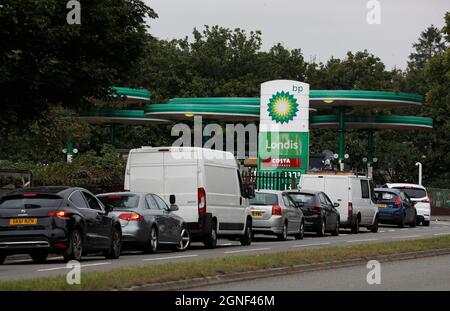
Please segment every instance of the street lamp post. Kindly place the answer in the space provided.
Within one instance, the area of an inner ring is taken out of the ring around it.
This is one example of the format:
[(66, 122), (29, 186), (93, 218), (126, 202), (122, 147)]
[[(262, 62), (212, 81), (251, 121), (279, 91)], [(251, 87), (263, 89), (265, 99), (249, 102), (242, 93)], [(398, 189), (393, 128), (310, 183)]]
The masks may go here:
[(418, 180), (419, 185), (422, 185), (422, 164), (421, 162), (417, 162), (416, 161), (415, 166), (418, 166), (419, 168), (419, 182)]

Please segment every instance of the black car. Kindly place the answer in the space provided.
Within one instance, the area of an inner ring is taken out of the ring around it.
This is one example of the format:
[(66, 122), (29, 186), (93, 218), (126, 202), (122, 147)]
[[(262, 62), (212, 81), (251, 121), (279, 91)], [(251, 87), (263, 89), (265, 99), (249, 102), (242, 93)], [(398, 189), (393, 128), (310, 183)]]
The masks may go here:
[(320, 236), (324, 236), (326, 232), (330, 232), (335, 236), (339, 235), (339, 224), (340, 220), (339, 213), (336, 209), (339, 205), (338, 203), (332, 203), (328, 196), (324, 192), (316, 191), (302, 190), (300, 191), (293, 191), (289, 192), (289, 195), (294, 202), (299, 204), (302, 210), (304, 217), (304, 221), (305, 231), (315, 232)]
[(8, 194), (0, 199), (0, 264), (4, 262), (6, 256), (13, 254), (29, 254), (34, 262), (41, 263), (45, 261), (50, 253), (62, 254), (65, 261), (74, 260), (80, 260), (83, 255), (96, 252), (102, 252), (106, 258), (115, 259), (119, 257), (121, 251), (122, 241), (121, 225), (118, 219), (91, 193), (84, 188), (53, 186), (55, 187), (39, 187), (17, 190)]

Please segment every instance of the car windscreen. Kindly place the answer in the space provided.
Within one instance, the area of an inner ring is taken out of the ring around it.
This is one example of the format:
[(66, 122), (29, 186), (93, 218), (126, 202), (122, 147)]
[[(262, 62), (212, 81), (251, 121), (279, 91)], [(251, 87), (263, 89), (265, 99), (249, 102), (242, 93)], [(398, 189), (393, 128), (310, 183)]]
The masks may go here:
[(315, 196), (314, 194), (304, 193), (289, 193), (289, 195), (292, 199), (294, 202), (299, 203), (301, 202), (305, 204), (306, 205), (315, 203)]
[(139, 197), (140, 196), (136, 195), (126, 194), (128, 195), (114, 195), (98, 196), (98, 198), (105, 206), (109, 206), (115, 209), (124, 209), (137, 208), (139, 203)]
[(59, 207), (62, 202), (62, 198), (56, 195), (44, 194), (20, 194), (18, 195), (9, 195), (5, 196), (0, 199), (0, 209), (29, 208), (35, 208), (46, 207), (44, 208)]
[(395, 201), (397, 197), (398, 196), (394, 193), (381, 191), (376, 191), (375, 194), (375, 199), (377, 202), (380, 201)]
[(257, 192), (255, 195), (255, 197), (249, 200), (250, 205), (277, 205), (279, 204), (278, 200), (278, 196), (277, 194), (269, 193)]
[(411, 199), (418, 198), (423, 198), (427, 196), (427, 194), (425, 190), (420, 188), (413, 188), (399, 187), (395, 187), (395, 189), (399, 189), (406, 193)]

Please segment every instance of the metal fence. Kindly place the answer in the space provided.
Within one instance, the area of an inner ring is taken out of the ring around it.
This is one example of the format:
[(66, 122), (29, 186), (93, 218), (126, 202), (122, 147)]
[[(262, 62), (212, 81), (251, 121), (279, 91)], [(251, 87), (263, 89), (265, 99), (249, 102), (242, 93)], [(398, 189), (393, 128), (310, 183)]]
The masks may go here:
[(282, 190), (297, 189), (300, 173), (296, 172), (284, 172), (262, 171), (256, 171), (252, 172), (245, 172), (242, 174), (243, 182), (246, 184), (254, 184), (257, 189), (278, 190)]

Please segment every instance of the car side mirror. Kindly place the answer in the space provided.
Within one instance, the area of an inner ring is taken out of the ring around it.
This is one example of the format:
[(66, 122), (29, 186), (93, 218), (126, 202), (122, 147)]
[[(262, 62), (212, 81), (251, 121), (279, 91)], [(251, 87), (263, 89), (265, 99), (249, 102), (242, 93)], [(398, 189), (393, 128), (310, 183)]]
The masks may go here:
[(179, 209), (178, 205), (174, 204), (171, 204), (170, 209), (171, 212), (178, 211)]
[(169, 201), (171, 205), (175, 204), (176, 203), (176, 199), (175, 195), (171, 194), (169, 197)]
[(255, 186), (252, 184), (246, 184), (248, 185), (244, 185), (243, 190), (243, 197), (248, 198), (246, 199), (251, 199), (255, 197)]
[(333, 203), (333, 207), (338, 207), (341, 205), (339, 203), (335, 202)]
[(108, 204), (107, 204), (103, 207), (105, 207), (104, 210), (105, 208), (105, 213), (108, 214), (113, 211), (113, 206)]

